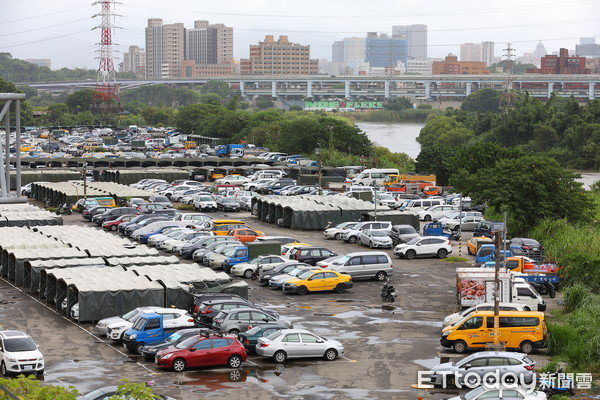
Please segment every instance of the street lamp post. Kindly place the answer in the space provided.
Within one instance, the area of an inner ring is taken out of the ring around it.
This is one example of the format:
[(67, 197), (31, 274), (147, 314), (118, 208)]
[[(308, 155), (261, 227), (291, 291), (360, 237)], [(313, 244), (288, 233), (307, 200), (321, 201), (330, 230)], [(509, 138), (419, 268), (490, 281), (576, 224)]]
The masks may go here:
[(315, 154), (317, 155), (318, 171), (318, 178), (319, 194), (322, 194), (322, 166), (321, 147), (320, 143), (317, 143), (318, 147), (315, 150)]
[(84, 193), (83, 194), (85, 200), (87, 197), (87, 176), (86, 169), (88, 165), (87, 162), (84, 162), (83, 165), (83, 189)]

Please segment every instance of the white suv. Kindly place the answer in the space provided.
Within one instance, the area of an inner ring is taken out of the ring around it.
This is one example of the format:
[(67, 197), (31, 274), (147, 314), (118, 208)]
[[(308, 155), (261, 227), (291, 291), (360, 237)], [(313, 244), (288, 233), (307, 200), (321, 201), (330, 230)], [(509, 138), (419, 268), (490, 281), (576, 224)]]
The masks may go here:
[(203, 193), (198, 193), (193, 198), (193, 206), (194, 210), (199, 211), (217, 211), (217, 206), (216, 202), (214, 198), (211, 194)]
[(445, 216), (451, 212), (458, 210), (458, 206), (448, 205), (436, 205), (424, 210), (418, 212), (419, 220), (424, 221), (428, 221), (437, 220)]
[(366, 222), (362, 222), (356, 225), (351, 229), (342, 231), (342, 239), (346, 242), (353, 243), (353, 244), (358, 242), (360, 237), (360, 232), (364, 230), (381, 231), (389, 234), (393, 224), (389, 221), (368, 221)]
[(436, 236), (427, 236), (425, 237), (418, 237), (413, 239), (406, 243), (398, 244), (394, 250), (394, 254), (400, 258), (413, 259), (416, 257), (435, 257), (444, 258), (453, 251), (450, 239), (446, 237)]
[(2, 376), (7, 376), (11, 374), (20, 374), (35, 373), (41, 376), (44, 372), (44, 358), (42, 354), (39, 350), (39, 347), (29, 335), (23, 332), (14, 330), (8, 330), (6, 331), (0, 331), (0, 372)]

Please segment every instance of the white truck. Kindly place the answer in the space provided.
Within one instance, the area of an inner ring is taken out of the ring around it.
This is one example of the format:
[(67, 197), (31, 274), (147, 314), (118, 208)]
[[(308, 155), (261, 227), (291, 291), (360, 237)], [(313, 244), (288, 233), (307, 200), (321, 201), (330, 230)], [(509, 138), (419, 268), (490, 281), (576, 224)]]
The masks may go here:
[[(479, 268), (457, 268), (456, 272), (457, 276), (456, 279), (458, 304), (462, 307), (471, 307), (478, 304), (494, 301), (494, 271), (486, 270)], [(498, 274), (500, 283), (499, 288), (500, 302), (513, 303), (520, 303), (525, 305), (532, 311), (545, 311), (546, 304), (540, 295), (525, 279), (518, 274), (510, 272), (502, 271)]]

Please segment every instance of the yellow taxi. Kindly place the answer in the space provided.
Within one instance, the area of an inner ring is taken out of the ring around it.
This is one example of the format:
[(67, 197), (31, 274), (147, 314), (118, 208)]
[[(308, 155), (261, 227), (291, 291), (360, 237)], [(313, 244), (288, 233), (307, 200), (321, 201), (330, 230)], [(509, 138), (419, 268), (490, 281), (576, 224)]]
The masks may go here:
[(468, 254), (473, 255), (477, 254), (479, 247), (483, 244), (493, 244), (493, 240), (490, 238), (483, 236), (479, 237), (474, 237), (467, 242)]
[(212, 231), (215, 236), (226, 236), (232, 229), (236, 229), (241, 228), (254, 230), (258, 235), (265, 235), (262, 231), (257, 230), (247, 225), (245, 222), (237, 220), (213, 220), (213, 227)]
[(309, 292), (318, 291), (325, 291), (334, 290), (338, 293), (342, 293), (347, 289), (351, 289), (353, 286), (353, 282), (351, 276), (346, 274), (341, 274), (332, 270), (306, 270), (296, 277), (286, 281), (283, 286), (283, 292), (292, 293), (303, 295)]

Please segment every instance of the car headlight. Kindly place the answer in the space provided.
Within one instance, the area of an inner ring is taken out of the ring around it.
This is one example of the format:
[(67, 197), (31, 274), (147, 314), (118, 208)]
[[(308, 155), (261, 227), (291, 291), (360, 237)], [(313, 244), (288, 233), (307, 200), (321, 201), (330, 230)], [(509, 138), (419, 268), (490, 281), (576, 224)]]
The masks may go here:
[(451, 331), (444, 331), (446, 332), (442, 332), (442, 337), (446, 337), (449, 336), (450, 332)]
[(170, 353), (162, 357), (162, 359), (167, 359), (171, 358), (171, 357), (173, 354), (174, 353)]
[(137, 334), (133, 334), (128, 337), (131, 339), (136, 339), (137, 338)]
[(45, 360), (43, 359), (45, 358), (42, 357), (38, 358), (38, 360), (39, 361), (43, 362)]
[(7, 359), (10, 361), (8, 362), (14, 362), (12, 363), (17, 362), (17, 360), (12, 358)]
[(288, 284), (289, 287), (297, 287), (297, 284)]

